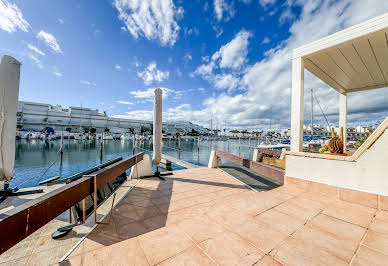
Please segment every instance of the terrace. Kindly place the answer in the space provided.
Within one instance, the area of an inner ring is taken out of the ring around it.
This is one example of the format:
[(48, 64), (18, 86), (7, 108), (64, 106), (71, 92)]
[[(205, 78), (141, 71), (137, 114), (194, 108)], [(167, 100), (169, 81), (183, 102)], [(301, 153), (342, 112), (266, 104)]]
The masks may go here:
[(288, 178), (284, 186), (263, 192), (255, 192), (221, 170), (214, 168), (196, 168), (177, 171), (165, 181), (154, 179), (141, 180), (115, 207), (111, 221), (106, 224), (100, 224), (69, 256), (62, 264), (67, 265), (156, 265), (183, 265), (188, 263), (194, 265), (267, 265), (271, 264), (302, 265), (327, 264), (332, 265), (369, 265), (381, 263), (388, 260), (388, 211), (387, 201), (381, 203), (382, 210), (370, 207), (373, 199), (368, 197), (362, 205), (352, 202), (352, 192)]

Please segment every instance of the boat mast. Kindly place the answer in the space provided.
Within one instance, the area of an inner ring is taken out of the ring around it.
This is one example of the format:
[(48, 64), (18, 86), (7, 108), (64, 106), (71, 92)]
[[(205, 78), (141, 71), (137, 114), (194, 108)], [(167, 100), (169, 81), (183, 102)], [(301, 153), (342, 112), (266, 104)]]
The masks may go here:
[(313, 139), (313, 134), (314, 130), (313, 125), (313, 90), (311, 87), (310, 91), (311, 93), (310, 97), (311, 103), (311, 136)]

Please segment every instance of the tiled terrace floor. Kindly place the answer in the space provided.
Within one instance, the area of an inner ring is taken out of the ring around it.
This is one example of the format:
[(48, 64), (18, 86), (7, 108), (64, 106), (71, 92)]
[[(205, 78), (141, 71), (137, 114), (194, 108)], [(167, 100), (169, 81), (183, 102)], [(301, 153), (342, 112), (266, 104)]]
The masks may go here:
[(294, 185), (284, 186), (265, 192), (253, 192), (227, 174), (218, 169), (198, 168), (178, 171), (164, 181), (153, 179), (142, 180), (115, 208), (112, 219), (109, 224), (99, 225), (62, 265), (216, 265), (371, 265), (388, 265), (388, 213), (367, 207), (333, 199), (319, 193), (305, 192), (303, 188)]

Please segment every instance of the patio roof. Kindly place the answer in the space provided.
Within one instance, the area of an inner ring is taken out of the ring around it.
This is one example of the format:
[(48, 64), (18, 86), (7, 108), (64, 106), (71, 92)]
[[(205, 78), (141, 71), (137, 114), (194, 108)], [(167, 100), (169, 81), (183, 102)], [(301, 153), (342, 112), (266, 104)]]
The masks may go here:
[(293, 50), (293, 59), (299, 58), (303, 58), (304, 67), (324, 82), (342, 94), (384, 87), (388, 87), (388, 12), (382, 15), (369, 20), (298, 48)]

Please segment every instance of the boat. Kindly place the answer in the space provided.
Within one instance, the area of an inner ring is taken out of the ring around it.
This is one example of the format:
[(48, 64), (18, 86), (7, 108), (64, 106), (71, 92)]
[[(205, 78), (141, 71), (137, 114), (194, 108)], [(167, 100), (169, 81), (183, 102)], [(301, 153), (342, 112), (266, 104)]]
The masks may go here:
[(41, 134), (40, 132), (29, 132), (28, 135), (27, 139), (28, 138), (29, 139), (39, 139)]
[(120, 137), (121, 140), (127, 140), (132, 139), (132, 137), (130, 133), (123, 133)]
[(86, 139), (86, 135), (82, 133), (75, 133), (74, 135), (74, 139), (77, 140), (85, 140)]
[(135, 136), (135, 140), (137, 141), (141, 141), (146, 139), (146, 137), (141, 135), (136, 134)]
[(111, 133), (107, 132), (106, 131), (103, 135), (103, 140), (113, 140), (113, 137)]

